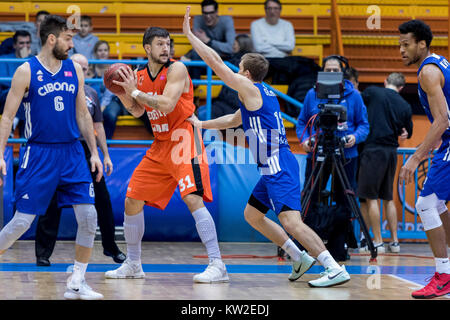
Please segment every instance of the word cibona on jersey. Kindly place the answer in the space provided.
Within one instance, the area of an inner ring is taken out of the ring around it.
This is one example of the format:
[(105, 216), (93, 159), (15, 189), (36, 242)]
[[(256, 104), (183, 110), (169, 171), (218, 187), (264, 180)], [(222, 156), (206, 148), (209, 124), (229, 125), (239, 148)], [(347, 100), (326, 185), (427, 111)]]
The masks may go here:
[(31, 77), (29, 86), (29, 90), (22, 101), (24, 107), (26, 120), (25, 127), (25, 137), (29, 142), (46, 143), (67, 143), (75, 141), (80, 135), (76, 119), (76, 99), (78, 92), (78, 78), (72, 60), (62, 60), (60, 69), (55, 73), (49, 72), (36, 56), (28, 61), (31, 72)]

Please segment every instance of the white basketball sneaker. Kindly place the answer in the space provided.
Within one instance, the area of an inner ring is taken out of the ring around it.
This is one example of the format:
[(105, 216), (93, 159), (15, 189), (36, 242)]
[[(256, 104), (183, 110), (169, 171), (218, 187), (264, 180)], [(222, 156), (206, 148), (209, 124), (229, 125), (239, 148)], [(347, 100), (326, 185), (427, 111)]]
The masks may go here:
[(77, 288), (79, 289), (70, 288), (68, 283), (68, 285), (67, 290), (64, 295), (64, 298), (68, 300), (100, 300), (104, 299), (104, 296), (100, 293), (95, 292), (92, 288), (88, 286), (85, 280), (83, 279), (80, 284), (81, 285)]
[(193, 277), (193, 281), (197, 283), (203, 283), (224, 282), (228, 282), (229, 279), (225, 264), (219, 259), (213, 259), (209, 264), (205, 271), (199, 274), (197, 274)]
[(143, 278), (145, 277), (145, 273), (143, 272), (142, 265), (139, 263), (134, 263), (130, 260), (127, 258), (122, 264), (120, 267), (114, 270), (107, 271), (104, 276), (109, 279), (138, 279)]
[(308, 283), (310, 287), (329, 287), (345, 283), (350, 280), (350, 276), (346, 270), (344, 264), (339, 268), (326, 268), (325, 271), (320, 274), (321, 277), (318, 279), (309, 281)]

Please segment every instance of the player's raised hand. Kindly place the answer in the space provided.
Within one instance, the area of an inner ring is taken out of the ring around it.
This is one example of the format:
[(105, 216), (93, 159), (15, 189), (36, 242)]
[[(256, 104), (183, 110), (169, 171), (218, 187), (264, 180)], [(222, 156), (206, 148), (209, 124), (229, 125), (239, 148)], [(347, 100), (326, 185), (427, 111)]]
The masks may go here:
[(121, 77), (123, 81), (121, 82), (113, 79), (113, 83), (122, 86), (127, 94), (130, 95), (133, 91), (137, 89), (137, 79), (134, 72), (128, 66), (126, 67), (122, 67), (116, 70)]
[[(6, 169), (6, 163), (2, 157), (0, 160), (0, 171), (4, 177), (7, 174)], [(3, 185), (3, 179), (0, 179), (0, 186)]]
[(103, 166), (101, 161), (99, 157), (94, 155), (92, 155), (90, 159), (91, 167), (91, 172), (96, 172), (94, 171), (98, 170), (96, 177), (96, 182), (100, 182), (101, 179), (103, 175)]
[(191, 33), (190, 22), (190, 6), (187, 6), (186, 8), (186, 12), (184, 17), (183, 28), (183, 32), (186, 36)]

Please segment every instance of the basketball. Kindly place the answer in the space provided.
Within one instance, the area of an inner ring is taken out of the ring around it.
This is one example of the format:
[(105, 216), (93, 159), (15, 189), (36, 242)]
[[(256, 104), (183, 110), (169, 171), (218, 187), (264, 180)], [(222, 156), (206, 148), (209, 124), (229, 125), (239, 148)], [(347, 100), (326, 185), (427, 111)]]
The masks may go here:
[(117, 71), (120, 67), (127, 67), (127, 65), (123, 63), (116, 63), (114, 64), (113, 64), (108, 68), (104, 74), (104, 79), (103, 77), (105, 87), (112, 92), (117, 95), (126, 93), (125, 92), (125, 90), (119, 85), (113, 83), (113, 80), (119, 81), (123, 81), (120, 75)]

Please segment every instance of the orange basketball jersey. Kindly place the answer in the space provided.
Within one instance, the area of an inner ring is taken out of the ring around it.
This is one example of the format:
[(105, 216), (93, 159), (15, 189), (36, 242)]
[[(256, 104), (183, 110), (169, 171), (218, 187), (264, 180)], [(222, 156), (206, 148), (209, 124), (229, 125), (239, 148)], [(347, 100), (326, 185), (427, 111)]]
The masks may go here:
[[(152, 126), (153, 133), (156, 140), (170, 140), (172, 132), (180, 126), (186, 119), (192, 115), (195, 110), (195, 106), (193, 102), (193, 85), (189, 75), (190, 87), (188, 92), (182, 94), (173, 111), (168, 114), (162, 112), (145, 105), (146, 111)], [(163, 66), (155, 78), (152, 78), (148, 65), (137, 71), (137, 87), (139, 90), (151, 95), (162, 95), (167, 81), (167, 74), (169, 67), (176, 60), (170, 60)]]

